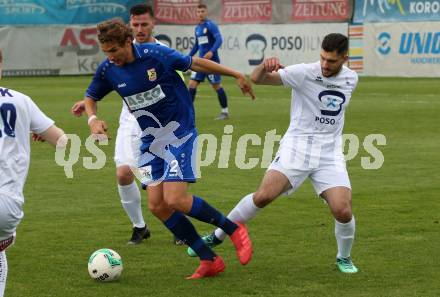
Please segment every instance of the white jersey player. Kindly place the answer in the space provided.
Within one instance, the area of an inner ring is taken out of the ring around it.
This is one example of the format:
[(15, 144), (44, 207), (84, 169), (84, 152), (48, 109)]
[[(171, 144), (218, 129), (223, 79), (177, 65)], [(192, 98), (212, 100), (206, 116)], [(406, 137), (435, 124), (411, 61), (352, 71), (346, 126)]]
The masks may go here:
[(14, 242), (17, 227), (23, 217), (23, 205), (24, 201), (23, 190), (28, 171), (30, 160), (30, 132), (38, 134), (44, 140), (54, 145), (66, 145), (67, 139), (63, 131), (54, 125), (54, 121), (47, 117), (28, 96), (10, 89), (0, 87), (0, 297), (4, 294), (8, 269), (5, 250), (9, 246)]
[[(356, 228), (351, 206), (351, 189), (341, 145), (345, 110), (356, 87), (358, 80), (357, 74), (343, 65), (348, 60), (348, 39), (344, 35), (333, 33), (324, 37), (322, 44), (320, 62), (294, 65), (286, 67), (282, 66), (278, 58), (268, 58), (253, 70), (251, 78), (255, 84), (275, 85), (283, 85), (292, 89), (291, 116), (290, 125), (280, 144), (279, 150), (267, 171), (258, 190), (244, 197), (228, 215), (231, 220), (245, 223), (254, 217), (260, 209), (269, 204), (283, 193), (288, 194), (294, 192), (309, 176), (317, 194), (327, 202), (335, 219), (335, 232), (338, 249), (336, 263), (340, 271), (347, 273), (356, 273), (357, 269), (352, 262), (350, 254)], [(203, 238), (211, 247), (221, 243), (226, 235), (218, 228), (213, 234), (207, 235)], [(188, 254), (192, 256), (194, 252), (189, 249)]]

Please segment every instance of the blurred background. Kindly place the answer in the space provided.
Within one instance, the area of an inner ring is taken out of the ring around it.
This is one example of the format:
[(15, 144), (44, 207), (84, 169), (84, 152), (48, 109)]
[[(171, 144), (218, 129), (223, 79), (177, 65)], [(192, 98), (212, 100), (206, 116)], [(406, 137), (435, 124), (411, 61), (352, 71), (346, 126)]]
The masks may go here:
[[(206, 0), (210, 18), (218, 23), (224, 40), (220, 53), (222, 63), (247, 73), (265, 57), (276, 55), (286, 64), (316, 61), (318, 56), (321, 39), (329, 32), (340, 32), (350, 36), (350, 57), (349, 66), (363, 75), (378, 76), (435, 77), (440, 76), (440, 1), (436, 0), (229, 0)], [(147, 3), (154, 8), (157, 24), (155, 32), (157, 39), (187, 54), (194, 43), (194, 26), (197, 22), (195, 11), (200, 0), (154, 0), (147, 1), (125, 0), (0, 0), (0, 47), (4, 52), (4, 76), (66, 75), (91, 74), (104, 57), (100, 51), (96, 36), (95, 24), (110, 18), (119, 17), (128, 21), (128, 8), (137, 3)]]

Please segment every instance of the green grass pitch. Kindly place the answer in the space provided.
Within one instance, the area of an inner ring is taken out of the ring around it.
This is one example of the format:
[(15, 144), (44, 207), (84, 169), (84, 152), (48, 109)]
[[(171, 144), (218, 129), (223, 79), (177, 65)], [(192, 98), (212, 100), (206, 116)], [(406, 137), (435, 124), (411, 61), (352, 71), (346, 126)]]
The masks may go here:
[[(152, 231), (152, 238), (136, 247), (125, 245), (131, 233), (131, 226), (121, 206), (117, 192), (113, 159), (114, 141), (122, 101), (114, 93), (100, 104), (99, 115), (108, 122), (112, 139), (107, 146), (101, 146), (107, 156), (106, 165), (100, 170), (85, 170), (81, 158), (93, 156), (85, 149), (84, 142), (89, 133), (85, 118), (75, 118), (68, 112), (74, 102), (82, 97), (91, 77), (45, 77), (41, 78), (4, 78), (0, 85), (27, 93), (67, 133), (77, 133), (82, 141), (80, 160), (73, 167), (74, 179), (67, 179), (62, 168), (55, 163), (53, 149), (46, 144), (32, 143), (32, 160), (25, 190), (25, 216), (19, 227), (16, 245), (7, 251), (9, 270), (6, 296), (23, 297), (200, 296), (438, 296), (440, 273), (438, 265), (440, 238), (440, 182), (439, 178), (440, 156), (439, 114), (440, 110), (440, 85), (438, 79), (370, 78), (362, 77), (347, 112), (344, 133), (357, 135), (360, 143), (359, 154), (347, 163), (353, 189), (353, 207), (357, 223), (356, 236), (352, 256), (360, 271), (357, 275), (344, 275), (338, 272), (334, 264), (336, 249), (333, 221), (325, 204), (316, 197), (309, 181), (289, 198), (281, 197), (250, 222), (249, 227), (254, 246), (254, 258), (247, 267), (239, 266), (230, 241), (217, 249), (226, 262), (226, 271), (220, 277), (189, 282), (183, 278), (192, 273), (198, 264), (197, 259), (186, 257), (185, 248), (171, 245), (171, 234), (147, 211), (145, 193), (143, 200), (144, 215)], [(255, 87), (257, 101), (243, 97), (233, 81), (225, 78), (224, 85), (230, 100), (231, 119), (226, 122), (213, 120), (219, 112), (217, 97), (206, 82), (200, 86), (195, 106), (199, 133), (216, 135), (220, 142), (225, 123), (234, 127), (229, 169), (218, 168), (218, 157), (212, 165), (202, 169), (202, 177), (190, 190), (226, 213), (246, 194), (255, 190), (265, 171), (264, 167), (241, 171), (235, 165), (235, 150), (238, 138), (245, 133), (257, 134), (263, 139), (266, 132), (275, 129), (281, 136), (289, 125), (290, 91), (281, 87)], [(105, 247), (115, 249), (123, 257), (124, 269), (121, 281), (105, 284), (91, 280), (87, 271), (87, 259), (94, 250)], [(377, 147), (384, 155), (384, 164), (379, 170), (366, 170), (361, 167), (361, 157), (371, 157), (362, 144), (368, 134), (385, 134), (387, 145)], [(262, 157), (262, 146), (249, 146), (246, 157)], [(196, 222), (201, 234), (212, 230), (211, 226)]]

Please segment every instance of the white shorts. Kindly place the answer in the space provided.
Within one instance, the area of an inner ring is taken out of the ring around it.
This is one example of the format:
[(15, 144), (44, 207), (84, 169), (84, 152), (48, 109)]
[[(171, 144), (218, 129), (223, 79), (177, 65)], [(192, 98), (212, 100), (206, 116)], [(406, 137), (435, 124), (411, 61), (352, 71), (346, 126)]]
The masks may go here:
[(141, 130), (138, 123), (133, 115), (131, 115), (127, 109), (125, 114), (124, 109), (121, 113), (119, 125), (117, 132), (115, 144), (115, 151), (114, 160), (116, 164), (116, 167), (127, 165), (134, 168), (138, 168), (138, 160), (140, 155), (141, 137)]
[(346, 168), (345, 160), (342, 152), (342, 148), (332, 143), (328, 143), (316, 145), (313, 144), (313, 137), (309, 138), (293, 139), (294, 138), (282, 139), (280, 146), (275, 158), (267, 170), (275, 170), (280, 172), (287, 177), (292, 187), (292, 188), (283, 194), (289, 195), (297, 190), (307, 177), (311, 179), (315, 192), (319, 195), (327, 189), (340, 186), (351, 188), (349, 177)]
[(15, 236), (16, 229), (18, 225), (23, 217), (22, 202), (11, 198), (3, 194), (0, 194), (0, 242), (11, 237), (11, 236)]

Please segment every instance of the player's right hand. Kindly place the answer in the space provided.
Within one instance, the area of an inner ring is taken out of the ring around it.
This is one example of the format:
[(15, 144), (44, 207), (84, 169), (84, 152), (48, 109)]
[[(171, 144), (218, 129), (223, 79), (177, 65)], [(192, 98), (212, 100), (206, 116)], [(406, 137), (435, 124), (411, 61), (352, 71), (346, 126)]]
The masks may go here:
[(281, 69), (285, 67), (280, 63), (280, 60), (276, 57), (272, 57), (270, 58), (266, 58), (263, 63), (264, 63), (264, 67), (265, 71), (269, 73), (279, 71), (277, 70)]
[(84, 113), (85, 109), (85, 105), (84, 100), (79, 100), (81, 101), (77, 101), (73, 106), (72, 105), (71, 112), (74, 116), (79, 117)]
[(91, 134), (97, 141), (107, 140), (110, 139), (110, 138), (107, 132), (108, 128), (108, 127), (105, 121), (96, 118), (92, 120), (91, 121), (89, 125)]
[(251, 85), (244, 75), (241, 75), (241, 76), (237, 78), (237, 83), (239, 87), (244, 95), (249, 94), (253, 101), (255, 98), (255, 96)]

